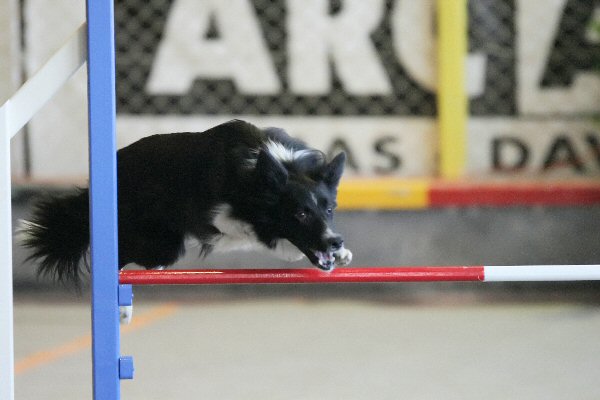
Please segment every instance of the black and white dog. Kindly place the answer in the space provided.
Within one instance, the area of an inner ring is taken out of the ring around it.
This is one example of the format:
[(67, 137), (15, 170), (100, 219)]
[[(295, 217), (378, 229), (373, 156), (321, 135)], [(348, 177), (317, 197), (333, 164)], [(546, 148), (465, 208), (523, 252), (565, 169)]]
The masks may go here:
[[(260, 129), (244, 121), (234, 120), (200, 133), (178, 133), (150, 136), (117, 151), (118, 170), (119, 267), (132, 263), (148, 268), (164, 267), (172, 264), (183, 254), (185, 238), (195, 238), (200, 244), (202, 257), (213, 251), (248, 249), (266, 250), (282, 260), (294, 261), (306, 256), (311, 263), (323, 270), (330, 271), (337, 265), (345, 265), (351, 262), (352, 253), (344, 247), (342, 236), (334, 232), (331, 225), (336, 202), (337, 187), (344, 168), (345, 154), (341, 153), (328, 163), (322, 152), (310, 148), (278, 128)], [(60, 197), (48, 197), (37, 204), (29, 221), (22, 221), (23, 245), (32, 249), (31, 258), (39, 260), (39, 272), (63, 281), (79, 281), (80, 265), (85, 258), (89, 245), (88, 189), (79, 189), (73, 193)]]

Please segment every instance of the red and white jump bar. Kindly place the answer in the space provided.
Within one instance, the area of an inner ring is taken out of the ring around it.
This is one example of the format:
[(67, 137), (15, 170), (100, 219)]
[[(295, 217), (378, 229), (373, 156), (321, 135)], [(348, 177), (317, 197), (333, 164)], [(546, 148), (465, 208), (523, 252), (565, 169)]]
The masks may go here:
[(473, 281), (490, 282), (525, 281), (573, 281), (600, 280), (600, 265), (533, 265), (531, 266), (458, 266), (436, 267), (377, 267), (339, 268), (331, 272), (321, 271), (315, 268), (297, 269), (241, 269), (151, 270), (141, 270), (121, 271), (119, 280), (121, 284), (148, 285), (257, 284), (341, 283), (409, 282)]

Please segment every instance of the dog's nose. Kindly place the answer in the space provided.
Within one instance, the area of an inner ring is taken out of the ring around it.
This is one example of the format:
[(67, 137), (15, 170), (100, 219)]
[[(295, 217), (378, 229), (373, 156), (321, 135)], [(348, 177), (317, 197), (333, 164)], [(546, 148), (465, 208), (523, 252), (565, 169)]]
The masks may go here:
[(333, 236), (328, 239), (328, 246), (331, 252), (332, 251), (336, 251), (342, 248), (344, 242), (342, 237), (340, 236)]

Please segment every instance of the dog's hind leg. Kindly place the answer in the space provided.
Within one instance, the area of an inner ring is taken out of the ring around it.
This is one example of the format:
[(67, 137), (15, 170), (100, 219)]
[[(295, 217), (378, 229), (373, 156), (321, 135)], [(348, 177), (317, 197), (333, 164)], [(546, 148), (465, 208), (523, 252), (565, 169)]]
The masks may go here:
[(134, 263), (148, 269), (172, 265), (185, 251), (183, 234), (179, 234), (166, 229), (154, 229), (141, 232), (129, 232), (127, 236), (119, 238), (120, 266), (122, 267), (130, 263)]
[[(184, 250), (183, 236), (168, 230), (159, 231), (155, 229), (141, 233), (131, 234), (119, 238), (120, 266), (122, 267), (127, 264), (134, 263), (148, 269), (155, 268), (163, 268), (172, 264), (183, 254)], [(120, 324), (129, 324), (132, 318), (133, 312), (133, 306), (119, 306)]]

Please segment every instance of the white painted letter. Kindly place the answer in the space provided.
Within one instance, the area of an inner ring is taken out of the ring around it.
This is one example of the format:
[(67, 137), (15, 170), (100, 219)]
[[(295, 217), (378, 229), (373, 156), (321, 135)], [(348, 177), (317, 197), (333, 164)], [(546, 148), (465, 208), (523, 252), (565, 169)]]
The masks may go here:
[[(254, 94), (274, 94), (280, 91), (280, 83), (277, 76), (255, 15), (248, 0), (178, 0), (173, 3), (170, 11), (162, 40), (158, 47), (157, 52), (146, 87), (149, 94), (172, 94), (181, 95), (187, 93), (196, 79), (231, 79), (241, 93)], [(218, 33), (218, 38), (205, 38), (212, 17)]]
[(329, 65), (333, 65), (346, 91), (356, 95), (392, 94), (391, 85), (372, 42), (370, 35), (382, 21), (384, 6), (383, 0), (344, 0), (339, 14), (329, 16), (329, 0), (288, 0), (288, 16), (289, 84), (292, 92), (305, 95), (322, 95), (331, 92), (332, 80)]

